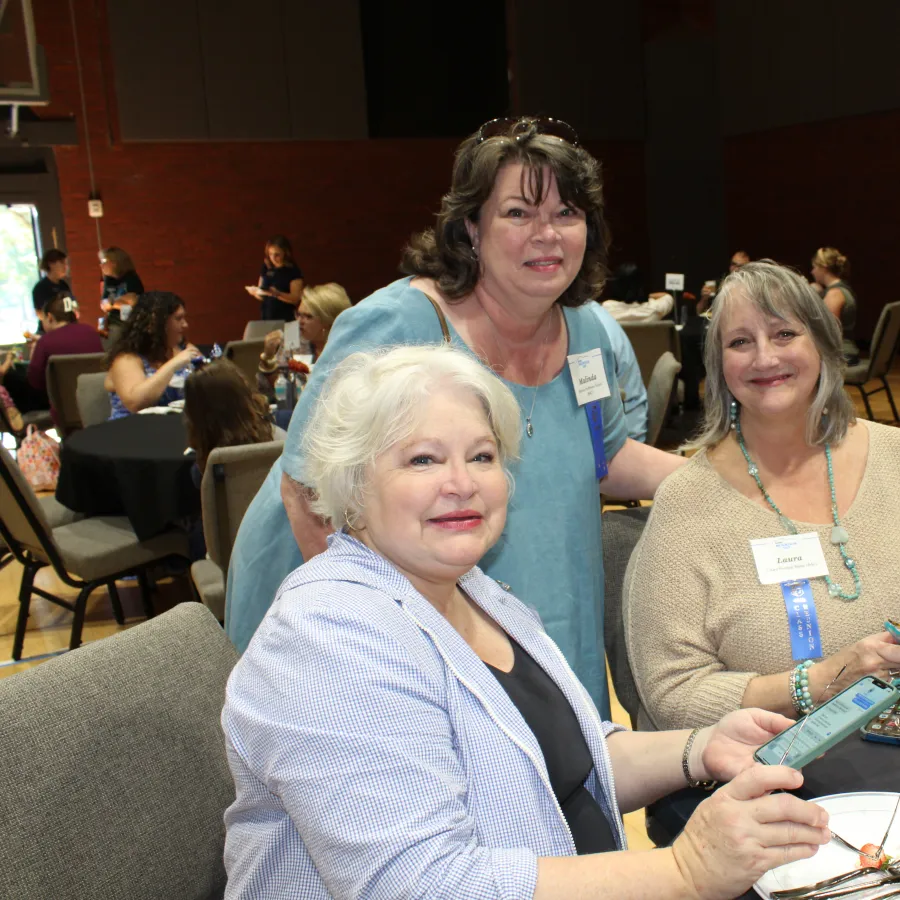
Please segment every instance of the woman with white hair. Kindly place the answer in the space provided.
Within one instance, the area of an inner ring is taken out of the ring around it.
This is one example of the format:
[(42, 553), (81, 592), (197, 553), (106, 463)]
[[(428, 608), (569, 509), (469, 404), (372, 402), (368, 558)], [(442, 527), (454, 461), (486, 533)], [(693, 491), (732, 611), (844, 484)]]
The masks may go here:
[[(253, 898), (571, 898), (733, 898), (774, 865), (810, 856), (830, 838), (822, 808), (771, 790), (799, 786), (801, 775), (783, 766), (753, 766), (754, 748), (790, 724), (784, 716), (746, 709), (705, 730), (636, 735), (605, 722), (533, 611), (476, 566), (503, 533), (511, 481), (507, 467), (520, 448), (520, 412), (513, 392), (469, 355), (445, 346), (353, 354), (340, 365), (323, 392), (305, 436), (306, 482), (317, 492), (313, 507), (338, 527), (325, 551), (289, 576), (230, 678), (222, 719), (237, 797), (226, 813), (227, 898)], [(620, 815), (698, 779), (734, 780), (703, 802), (671, 848), (628, 853)]]
[(867, 674), (883, 677), (900, 668), (900, 649), (882, 627), (887, 617), (896, 617), (900, 561), (895, 544), (900, 528), (900, 430), (857, 419), (842, 382), (844, 363), (840, 324), (809, 285), (790, 269), (763, 261), (744, 265), (726, 277), (715, 303), (706, 343), (705, 426), (692, 445), (700, 451), (658, 492), (649, 523), (630, 561), (623, 599), (629, 656), (650, 727), (671, 728), (713, 722), (732, 709), (755, 706), (796, 717), (806, 712), (830, 682), (837, 692)]

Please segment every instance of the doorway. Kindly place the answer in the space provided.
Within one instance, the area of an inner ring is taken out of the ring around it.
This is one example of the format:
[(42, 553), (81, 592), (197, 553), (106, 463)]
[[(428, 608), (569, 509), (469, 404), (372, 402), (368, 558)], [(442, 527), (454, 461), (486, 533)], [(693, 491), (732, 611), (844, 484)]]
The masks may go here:
[(37, 206), (21, 202), (21, 204), (0, 204), (0, 271), (4, 272), (0, 284), (0, 345), (16, 344), (23, 342), (23, 332), (34, 332), (38, 326), (32, 299), (32, 288), (40, 276), (39, 261), (42, 254)]

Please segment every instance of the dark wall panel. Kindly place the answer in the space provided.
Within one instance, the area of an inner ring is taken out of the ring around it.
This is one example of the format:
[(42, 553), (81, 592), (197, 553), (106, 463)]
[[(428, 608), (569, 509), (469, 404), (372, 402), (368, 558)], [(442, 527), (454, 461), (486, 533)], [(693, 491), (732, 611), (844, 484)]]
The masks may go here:
[(204, 74), (211, 139), (285, 139), (291, 137), (291, 129), (287, 82), (287, 70), (283, 44), (282, 0), (256, 0), (251, 4), (238, 0), (195, 0), (198, 4)]
[(648, 133), (646, 145), (647, 206), (652, 262), (650, 285), (652, 290), (663, 290), (665, 272), (680, 272), (686, 275), (686, 289), (696, 292), (702, 280), (720, 275), (726, 257), (724, 205), (722, 190), (722, 144), (717, 125), (717, 103), (713, 38), (705, 35), (682, 33), (648, 42), (645, 47), (647, 114)]
[(359, 6), (359, 0), (331, 0), (327, 3), (313, 2), (308, 3), (286, 2), (284, 8), (284, 52), (287, 65), (292, 136), (301, 139), (359, 139), (367, 137), (366, 91)]
[(643, 68), (641, 41), (640, 4), (630, 0), (597, 0), (588, 4), (577, 0), (557, 0), (549, 9), (546, 0), (516, 0), (511, 19), (514, 53), (514, 96), (518, 106), (517, 112), (548, 114), (570, 122), (584, 139), (642, 139), (644, 132)]
[(840, 2), (839, 29), (830, 60), (835, 70), (835, 116), (843, 116), (900, 108), (900, 54), (896, 51), (900, 37), (900, 4), (895, 0), (865, 0), (865, 2)]
[(738, 134), (900, 108), (900, 57), (895, 50), (900, 31), (900, 5), (894, 0), (744, 0), (717, 0), (717, 21), (720, 106), (724, 134)]
[(200, 46), (200, 37), (195, 0), (110, 0), (108, 7), (111, 52), (113, 58), (121, 135), (126, 140), (165, 140), (204, 139), (209, 136)]

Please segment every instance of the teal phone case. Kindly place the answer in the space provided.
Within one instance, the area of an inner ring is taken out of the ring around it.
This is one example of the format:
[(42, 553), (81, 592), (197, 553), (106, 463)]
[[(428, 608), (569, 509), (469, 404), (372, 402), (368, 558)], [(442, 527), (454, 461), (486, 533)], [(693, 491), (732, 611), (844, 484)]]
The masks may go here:
[[(860, 707), (857, 714), (840, 725), (838, 729), (805, 750), (799, 742), (795, 744), (784, 764), (796, 769), (800, 769), (855, 732), (880, 713), (897, 702), (900, 697), (900, 690), (891, 684), (892, 690), (886, 691), (868, 709)], [(777, 764), (793, 738), (796, 730), (802, 726), (804, 720), (800, 720), (794, 725), (761, 747), (754, 753), (754, 758), (759, 762), (770, 765)], [(859, 691), (861, 683), (870, 680), (870, 676), (864, 676), (809, 715), (814, 716), (846, 694)]]
[(884, 624), (885, 630), (900, 644), (900, 625), (889, 619)]

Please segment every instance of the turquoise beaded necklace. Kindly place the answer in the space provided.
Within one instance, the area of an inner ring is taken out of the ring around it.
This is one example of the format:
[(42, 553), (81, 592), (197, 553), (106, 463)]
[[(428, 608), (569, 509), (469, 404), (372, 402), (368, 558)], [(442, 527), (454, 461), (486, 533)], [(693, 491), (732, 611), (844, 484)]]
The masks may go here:
[[(830, 543), (837, 545), (845, 566), (852, 576), (854, 583), (853, 593), (846, 592), (828, 576), (824, 576), (830, 596), (849, 601), (857, 600), (861, 593), (861, 581), (855, 560), (849, 556), (845, 546), (849, 539), (848, 533), (839, 520), (837, 505), (830, 445), (825, 442), (825, 452), (830, 492), (833, 524)], [(754, 480), (766, 502), (777, 515), (784, 526), (791, 534), (798, 534), (798, 528), (779, 508), (767, 492), (759, 476), (759, 469), (750, 456), (744, 443), (737, 404), (732, 401), (732, 425), (735, 430), (740, 449), (747, 463), (748, 472)]]

